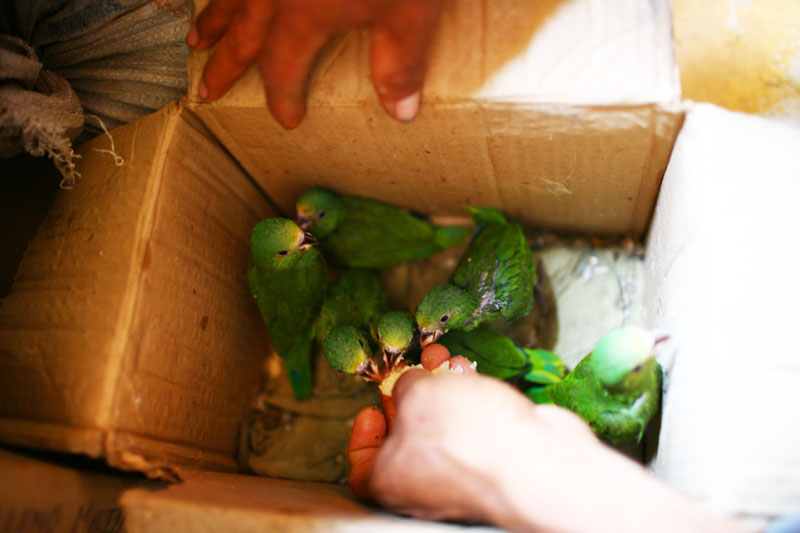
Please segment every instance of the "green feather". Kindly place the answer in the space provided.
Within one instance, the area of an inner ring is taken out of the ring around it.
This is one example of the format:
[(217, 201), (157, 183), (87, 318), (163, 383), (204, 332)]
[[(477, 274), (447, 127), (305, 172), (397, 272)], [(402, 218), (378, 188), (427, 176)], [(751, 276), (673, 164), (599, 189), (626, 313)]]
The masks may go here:
[[(534, 302), (534, 288), (536, 277), (534, 258), (520, 225), (512, 221), (508, 221), (500, 211), (484, 207), (469, 207), (468, 211), (472, 214), (478, 226), (468, 247), (452, 275), (450, 285), (437, 287), (424, 297), (417, 310), (416, 317), (421, 330), (440, 332), (460, 329), (469, 330), (486, 321), (501, 317), (510, 322), (520, 319), (530, 311)], [(449, 319), (442, 323), (442, 317)]]
[[(613, 444), (630, 441), (639, 441), (649, 421), (657, 412), (660, 402), (662, 370), (652, 355), (653, 342), (642, 344), (636, 340), (626, 345), (637, 344), (638, 354), (635, 359), (624, 353), (622, 357), (608, 349), (608, 344), (602, 338), (596, 349), (582, 360), (571, 373), (559, 383), (529, 390), (526, 394), (536, 403), (552, 403), (571, 410), (586, 420), (601, 439)], [(628, 368), (614, 373), (617, 377), (614, 383), (603, 383), (594, 368), (609, 368), (608, 360), (619, 361)], [(617, 330), (608, 335), (616, 335), (621, 330)], [(624, 335), (637, 334), (633, 330)], [(626, 347), (616, 342), (616, 346)]]
[(367, 198), (337, 194), (329, 190), (315, 188), (304, 193), (297, 201), (298, 220), (308, 221), (310, 231), (320, 240), (323, 250), (340, 264), (352, 267), (378, 269), (424, 258), (444, 249), (464, 242), (470, 234), (470, 229), (458, 227), (437, 228), (428, 222), (397, 207)]
[[(325, 265), (323, 259), (314, 248), (303, 250), (298, 247), (301, 232), (292, 221), (284, 219), (268, 219), (258, 224), (253, 232), (251, 247), (253, 251), (248, 264), (247, 279), (252, 295), (270, 334), (270, 342), (284, 361), (289, 379), (296, 397), (301, 400), (311, 393), (311, 378), (310, 357), (313, 334), (312, 326), (318, 314), (325, 290)], [(278, 254), (284, 250), (286, 254)]]
[(560, 382), (567, 373), (567, 369), (561, 357), (552, 352), (542, 349), (531, 349), (521, 348), (527, 355), (531, 370), (524, 377), (527, 382), (533, 384), (551, 384)]
[(381, 286), (377, 275), (374, 271), (355, 269), (349, 269), (342, 272), (338, 281), (334, 283), (329, 287), (327, 296), (321, 307), (314, 329), (317, 341), (322, 344), (329, 333), (336, 326), (348, 325), (374, 332), (377, 326), (378, 320), (387, 307), (387, 294)]
[(503, 225), (507, 224), (507, 220), (505, 216), (501, 211), (491, 208), (479, 206), (470, 206), (464, 209), (471, 214), (476, 225), (479, 226), (485, 223), (493, 223)]
[(468, 239), (472, 232), (472, 229), (464, 226), (446, 226), (442, 227), (437, 227), (434, 232), (434, 240), (438, 248), (442, 250), (457, 246), (463, 243)]
[(566, 371), (563, 361), (556, 355), (545, 350), (526, 349), (516, 346), (511, 339), (484, 324), (470, 331), (453, 330), (442, 336), (438, 342), (446, 346), (452, 355), (462, 355), (477, 363), (477, 372), (506, 380), (521, 378), (531, 384), (548, 384), (560, 382)]
[(355, 374), (362, 363), (371, 360), (367, 338), (352, 325), (340, 325), (333, 328), (326, 337), (322, 345), (324, 355), (333, 369), (344, 373)]

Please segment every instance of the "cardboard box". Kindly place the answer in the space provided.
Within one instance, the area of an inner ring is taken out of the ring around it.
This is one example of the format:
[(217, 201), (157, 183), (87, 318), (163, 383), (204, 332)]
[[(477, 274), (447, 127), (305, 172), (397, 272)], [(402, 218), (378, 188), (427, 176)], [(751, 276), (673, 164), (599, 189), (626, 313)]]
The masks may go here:
[(57, 462), (65, 457), (39, 454), (35, 457), (0, 449), (0, 530), (12, 532), (85, 533), (103, 531), (111, 533), (131, 530), (126, 525), (125, 514), (118, 500), (125, 490), (138, 487), (144, 490), (157, 490), (163, 488), (163, 483), (145, 480), (140, 476), (122, 474), (89, 460), (71, 461), (76, 464), (65, 466)]
[(108, 152), (109, 139), (103, 135), (82, 147), (78, 170), (82, 175), (80, 186), (60, 194), (21, 263), (13, 287), (0, 310), (0, 438), (8, 443), (104, 457), (112, 465), (164, 477), (173, 476), (172, 465), (179, 464), (218, 469), (235, 470), (239, 425), (261, 383), (260, 367), (268, 340), (242, 278), (249, 249), (249, 232), (259, 219), (272, 213), (268, 203), (239, 167), (190, 112), (175, 106), (113, 131), (114, 148), (124, 161), (119, 167)]
[[(339, 485), (282, 480), (213, 472), (185, 472), (185, 482), (160, 491), (135, 488), (125, 492), (119, 500), (125, 513), (127, 525), (131, 531), (164, 532), (184, 531), (203, 532), (235, 531), (241, 533), (273, 531), (320, 532), (338, 531), (352, 533), (451, 533), (464, 531), (464, 525), (431, 522), (414, 520), (366, 506), (357, 501), (347, 487)], [(470, 526), (468, 530), (477, 533), (494, 533), (500, 531), (495, 528)]]
[[(652, 325), (675, 329), (676, 354), (662, 361), (667, 372), (664, 421), (655, 472), (720, 513), (751, 518), (760, 526), (799, 499), (800, 436), (776, 422), (758, 426), (765, 440), (780, 443), (780, 461), (764, 466), (758, 441), (747, 447), (731, 446), (736, 421), (700, 431), (730, 401), (755, 417), (774, 408), (760, 395), (742, 396), (738, 387), (705, 388), (702, 375), (678, 375), (713, 354), (718, 365), (735, 360), (737, 382), (751, 390), (746, 364), (756, 344), (725, 344), (725, 357), (699, 340), (746, 332), (740, 322), (729, 322), (709, 294), (701, 300), (680, 288), (696, 272), (696, 285), (717, 288), (728, 257), (709, 245), (736, 213), (745, 213), (755, 232), (771, 233), (797, 219), (754, 199), (745, 185), (729, 195), (728, 177), (746, 185), (765, 162), (747, 151), (764, 149), (778, 199), (792, 198), (792, 152), (786, 142), (756, 141), (755, 135), (796, 141), (797, 133), (735, 115), (702, 109), (679, 136), (686, 107), (679, 102), (667, 2), (572, 0), (530, 3), (510, 0), (491, 4), (453, 0), (443, 20), (420, 115), (410, 124), (395, 123), (380, 109), (368, 78), (364, 33), (351, 33), (330, 45), (311, 80), (308, 117), (296, 130), (286, 132), (268, 116), (258, 78), (253, 70), (221, 101), (207, 105), (191, 94), (188, 100), (111, 133), (125, 164), (116, 168), (103, 136), (82, 149), (84, 181), (75, 191), (62, 193), (19, 269), (16, 285), (0, 309), (0, 438), (8, 442), (104, 456), (110, 464), (168, 477), (179, 464), (218, 469), (233, 468), (237, 427), (256, 388), (267, 338), (243, 281), (248, 237), (256, 220), (280, 212), (290, 215), (296, 195), (312, 184), (370, 196), (428, 213), (455, 213), (470, 202), (492, 205), (529, 224), (582, 232), (645, 235), (668, 161), (672, 184), (661, 196), (648, 253)], [(306, 523), (310, 512), (290, 522), (280, 503), (333, 494), (329, 510), (341, 507), (348, 521), (359, 512), (337, 487), (233, 477), (224, 482), (245, 487), (234, 494), (253, 493), (254, 500), (233, 501), (215, 480), (186, 502), (177, 486), (168, 505), (140, 493), (125, 499), (139, 528), (200, 527), (200, 512), (247, 520), (240, 508), (260, 506), (284, 528)], [(777, 296), (773, 304), (789, 318), (771, 325), (758, 322), (751, 339), (771, 335), (770, 363), (791, 370), (796, 358), (786, 341), (798, 320), (796, 307)], [(731, 310), (752, 292), (738, 290), (743, 278), (732, 275), (718, 304)], [(782, 403), (798, 405), (796, 372), (781, 377)], [(722, 219), (703, 215), (705, 205), (720, 205), (721, 199), (731, 208)], [(190, 58), (191, 88), (196, 87), (205, 54)], [(726, 463), (709, 461), (724, 446), (734, 451)], [(711, 392), (717, 407), (691, 414)], [(713, 436), (715, 445), (703, 449), (691, 435)], [(684, 255), (704, 243), (717, 255)], [(719, 491), (731, 482), (755, 491)], [(683, 146), (669, 162), (676, 137)], [(706, 320), (714, 336), (703, 337)], [(283, 494), (270, 503), (273, 488)], [(697, 466), (715, 464), (713, 473)]]

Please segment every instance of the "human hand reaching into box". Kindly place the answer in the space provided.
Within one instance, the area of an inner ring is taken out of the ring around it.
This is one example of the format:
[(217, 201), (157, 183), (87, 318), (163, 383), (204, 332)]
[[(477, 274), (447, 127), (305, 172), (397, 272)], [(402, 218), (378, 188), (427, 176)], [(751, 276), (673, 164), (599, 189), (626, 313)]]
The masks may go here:
[(296, 127), (304, 117), (306, 83), (316, 55), (333, 34), (359, 27), (369, 27), (371, 34), (371, 67), (373, 83), (383, 106), (390, 115), (401, 121), (411, 121), (418, 111), (428, 52), (436, 29), (443, 0), (213, 0), (200, 14), (186, 37), (187, 44), (200, 51), (217, 46), (207, 63), (198, 90), (198, 95), (212, 101), (221, 98), (252, 63), (257, 64), (266, 91), (269, 109), (276, 120), (289, 129)]
[[(743, 531), (742, 527), (709, 514), (597, 439), (587, 424), (568, 410), (549, 405), (535, 405), (508, 384), (467, 371), (462, 375), (435, 375), (425, 370), (411, 369), (398, 378), (390, 400), (384, 399), (384, 414), (376, 408), (364, 408), (356, 418), (347, 453), (351, 466), (350, 485), (357, 498), (418, 518), (473, 521), (493, 524), (513, 530), (606, 531)], [(450, 355), (434, 344), (437, 356), (423, 359), (425, 369), (437, 368)], [(387, 436), (387, 418), (392, 430)]]

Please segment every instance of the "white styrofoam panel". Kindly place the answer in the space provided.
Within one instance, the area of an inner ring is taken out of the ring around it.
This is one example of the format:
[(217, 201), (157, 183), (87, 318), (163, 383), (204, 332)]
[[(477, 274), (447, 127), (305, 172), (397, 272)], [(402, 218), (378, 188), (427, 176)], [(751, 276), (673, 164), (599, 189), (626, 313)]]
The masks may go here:
[(655, 474), (718, 513), (736, 516), (760, 528), (773, 518), (800, 509), (800, 236), (800, 129), (767, 119), (730, 112), (710, 105), (696, 105), (689, 111), (665, 175), (649, 237), (646, 264), (646, 323), (672, 335), (659, 359), (666, 371), (662, 423), (657, 454), (650, 466)]

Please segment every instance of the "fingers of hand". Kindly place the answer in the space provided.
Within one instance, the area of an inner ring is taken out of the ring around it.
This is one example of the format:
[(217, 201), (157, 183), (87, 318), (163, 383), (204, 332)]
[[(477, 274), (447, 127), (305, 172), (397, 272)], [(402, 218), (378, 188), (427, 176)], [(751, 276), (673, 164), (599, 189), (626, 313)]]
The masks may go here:
[(368, 478), (374, 458), (386, 438), (386, 425), (383, 414), (376, 408), (369, 407), (361, 410), (356, 417), (347, 450), (348, 459), (351, 466), (348, 480), (353, 493), (360, 499), (366, 501), (373, 501), (368, 488)]
[(308, 76), (316, 56), (329, 37), (329, 33), (308, 19), (304, 13), (297, 10), (288, 10), (281, 13), (274, 21), (271, 27), (264, 52), (259, 59), (259, 69), (267, 93), (268, 105), (273, 116), (286, 128), (294, 128), (299, 124), (305, 114), (305, 93)]
[(466, 357), (459, 355), (450, 358), (449, 365), (451, 370), (461, 369), (462, 373), (465, 375), (473, 375), (477, 374), (476, 365)]
[(202, 82), (206, 89), (206, 98), (213, 101), (221, 97), (244, 72), (247, 68), (257, 57), (263, 48), (267, 35), (268, 24), (271, 12), (268, 8), (269, 3), (257, 0), (249, 0), (233, 16), (225, 34), (219, 42), (211, 57), (206, 64)]
[(441, 364), (450, 359), (450, 354), (448, 349), (440, 344), (434, 343), (427, 346), (423, 351), (421, 355), (421, 363), (424, 368), (428, 370), (433, 370), (439, 367)]
[(419, 107), (421, 90), (426, 69), (428, 52), (437, 26), (442, 4), (441, 0), (404, 0), (398, 3), (379, 21), (372, 26), (371, 63), (373, 82), (382, 104), (387, 112), (399, 120), (410, 121), (416, 116)]
[(218, 41), (224, 34), (231, 22), (235, 13), (242, 8), (245, 0), (212, 0), (209, 4), (198, 16), (194, 24), (191, 28), (187, 36), (187, 42), (190, 46), (199, 50), (204, 50), (210, 47)]

